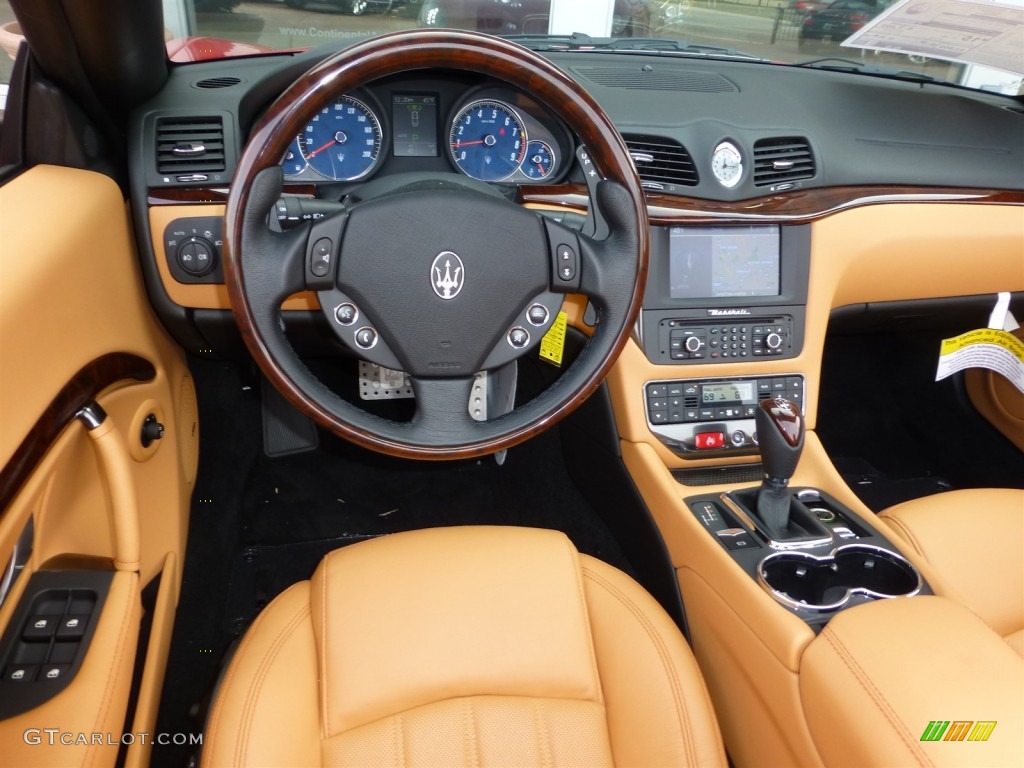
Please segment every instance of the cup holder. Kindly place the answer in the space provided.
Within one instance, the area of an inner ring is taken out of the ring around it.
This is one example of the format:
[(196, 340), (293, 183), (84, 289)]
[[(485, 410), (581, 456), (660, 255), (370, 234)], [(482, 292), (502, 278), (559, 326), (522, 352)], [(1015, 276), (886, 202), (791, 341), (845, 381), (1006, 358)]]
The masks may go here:
[(820, 612), (834, 611), (844, 607), (854, 594), (873, 598), (888, 598), (914, 595), (922, 588), (923, 582), (917, 569), (902, 556), (888, 550), (866, 544), (849, 544), (837, 548), (828, 555), (820, 557), (803, 552), (782, 552), (766, 556), (758, 566), (758, 581), (777, 601), (789, 607)]

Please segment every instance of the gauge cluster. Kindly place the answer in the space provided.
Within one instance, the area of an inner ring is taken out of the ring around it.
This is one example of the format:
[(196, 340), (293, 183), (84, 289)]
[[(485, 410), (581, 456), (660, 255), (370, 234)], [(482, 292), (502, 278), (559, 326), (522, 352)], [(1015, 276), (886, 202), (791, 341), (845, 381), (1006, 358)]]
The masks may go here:
[(453, 88), (446, 84), (430, 91), (420, 82), (395, 83), (347, 94), (322, 107), (293, 140), (281, 161), (286, 181), (317, 184), (360, 181), (376, 174), (409, 171), (459, 172), (482, 182), (521, 184), (557, 182), (566, 175), (574, 150), (569, 132), (547, 110), (526, 95), (504, 86)]

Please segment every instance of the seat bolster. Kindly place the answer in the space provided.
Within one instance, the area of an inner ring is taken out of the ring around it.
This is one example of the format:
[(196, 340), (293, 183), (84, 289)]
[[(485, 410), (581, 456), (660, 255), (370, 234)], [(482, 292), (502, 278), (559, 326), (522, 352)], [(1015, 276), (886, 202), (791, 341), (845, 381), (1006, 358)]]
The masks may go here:
[(321, 766), (317, 655), (310, 616), (310, 582), (304, 581), (292, 586), (268, 605), (246, 633), (223, 679), (207, 726), (202, 758), (204, 768), (216, 766)]
[(1024, 491), (1013, 489), (967, 489), (933, 495), (894, 506), (881, 513), (880, 518), (926, 562), (929, 568), (929, 580), (936, 592), (968, 607), (1004, 638), (1024, 629)]
[(616, 765), (671, 766), (726, 766), (726, 759), (717, 721), (695, 658), (670, 617), (652, 597), (625, 574), (596, 559), (581, 555), (584, 584), (599, 672), (604, 693), (612, 753)]

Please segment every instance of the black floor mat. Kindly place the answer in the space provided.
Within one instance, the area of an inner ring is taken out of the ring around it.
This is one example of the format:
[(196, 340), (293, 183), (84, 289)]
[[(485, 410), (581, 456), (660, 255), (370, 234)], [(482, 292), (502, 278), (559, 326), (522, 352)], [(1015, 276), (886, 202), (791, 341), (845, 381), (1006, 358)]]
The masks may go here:
[(975, 411), (964, 392), (960, 376), (934, 381), (942, 333), (916, 331), (897, 333), (830, 335), (825, 348), (818, 408), (817, 434), (845, 480), (870, 509), (878, 511), (897, 503), (944, 490), (980, 487), (1024, 487), (1024, 455)]
[(833, 457), (833, 463), (844, 480), (871, 510), (880, 511), (901, 502), (951, 490), (953, 486), (944, 478), (928, 476), (918, 477), (894, 477), (885, 475), (863, 459), (859, 458)]
[[(455, 462), (412, 462), (375, 455), (321, 432), (318, 451), (271, 459), (262, 454), (259, 379), (246, 380), (234, 365), (196, 360), (192, 366), (198, 389), (201, 431), (200, 471), (194, 496), (182, 590), (158, 723), (159, 733), (201, 732), (205, 698), (209, 695), (227, 650), (266, 602), (292, 583), (310, 576), (324, 553), (356, 541), (402, 530), (466, 524), (499, 524), (543, 527), (563, 530), (580, 550), (632, 572), (615, 539), (567, 475), (557, 428), (509, 451), (505, 466), (497, 466), (493, 458)], [(188, 747), (155, 747), (153, 766), (185, 766), (189, 758)]]

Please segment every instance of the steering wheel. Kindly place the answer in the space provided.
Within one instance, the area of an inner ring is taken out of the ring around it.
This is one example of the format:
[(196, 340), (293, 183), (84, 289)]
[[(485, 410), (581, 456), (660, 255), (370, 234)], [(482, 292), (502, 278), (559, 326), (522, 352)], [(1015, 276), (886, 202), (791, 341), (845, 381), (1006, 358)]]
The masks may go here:
[[(240, 158), (227, 203), (225, 276), (234, 316), (248, 348), (267, 378), (297, 409), (334, 434), (381, 453), (413, 458), (448, 459), (485, 455), (520, 443), (566, 416), (597, 388), (629, 337), (639, 311), (648, 261), (648, 229), (644, 196), (625, 144), (598, 104), (567, 75), (539, 55), (508, 41), (478, 33), (417, 29), (383, 36), (346, 48), (307, 72), (282, 94), (254, 130)], [(603, 221), (607, 235), (597, 240), (498, 196), (482, 194), (456, 182), (422, 180), (295, 229), (275, 232), (268, 223), (283, 186), (282, 156), (311, 115), (358, 86), (388, 75), (429, 68), (470, 71), (502, 80), (540, 100), (583, 141), (597, 180), (589, 214)], [(285, 298), (304, 290), (314, 290), (336, 336), (365, 360), (408, 373), (415, 397), (415, 414), (410, 422), (391, 421), (370, 413), (338, 396), (311, 373), (287, 340), (280, 309)], [(475, 421), (468, 410), (476, 372), (500, 367), (536, 349), (566, 294), (585, 294), (597, 311), (598, 323), (582, 351), (556, 381), (535, 398), (496, 418)]]

